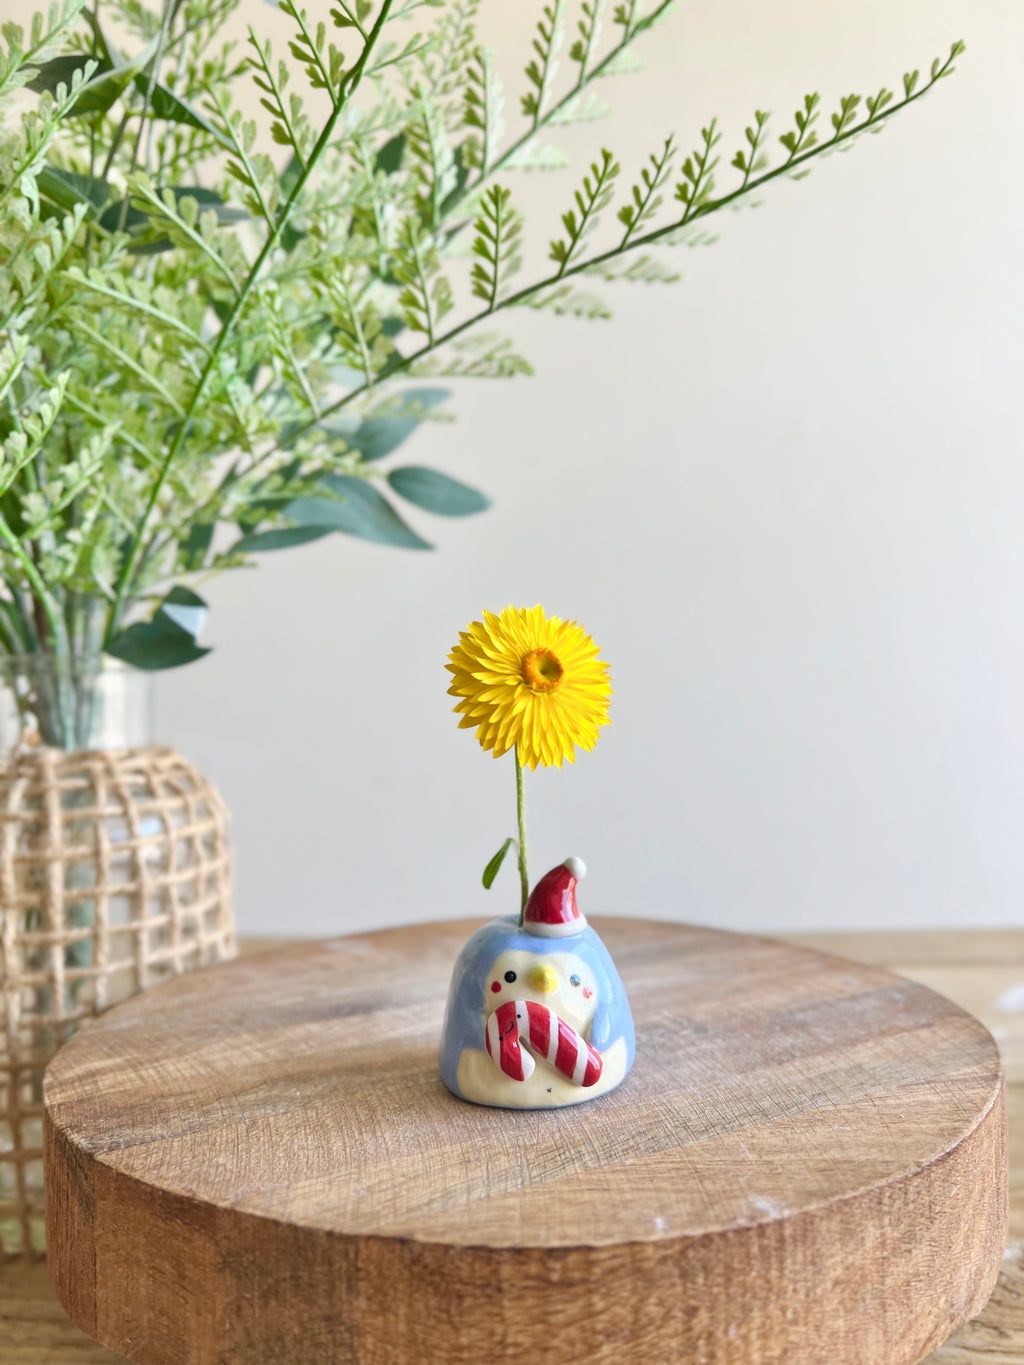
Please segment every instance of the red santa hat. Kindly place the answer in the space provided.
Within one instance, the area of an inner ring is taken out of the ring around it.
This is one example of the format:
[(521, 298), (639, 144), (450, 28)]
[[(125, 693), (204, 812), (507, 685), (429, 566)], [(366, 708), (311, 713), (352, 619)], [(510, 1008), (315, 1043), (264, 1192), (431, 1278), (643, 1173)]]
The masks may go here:
[(546, 937), (561, 937), (579, 933), (586, 927), (587, 921), (578, 908), (576, 898), (576, 882), (585, 875), (585, 865), (580, 858), (571, 857), (542, 877), (534, 888), (527, 902), (524, 915), (524, 929), (531, 934)]

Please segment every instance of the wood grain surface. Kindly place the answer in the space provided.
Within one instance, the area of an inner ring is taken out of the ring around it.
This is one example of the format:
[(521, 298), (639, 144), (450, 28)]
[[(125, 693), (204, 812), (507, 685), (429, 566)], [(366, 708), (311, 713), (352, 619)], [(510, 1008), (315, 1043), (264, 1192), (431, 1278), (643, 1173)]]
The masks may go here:
[(61, 1297), (80, 1325), (139, 1362), (464, 1362), (569, 1358), (603, 1361), (897, 1365), (921, 1360), (985, 1303), (999, 1269), (1005, 1229), (1003, 1111), (998, 1059), (986, 1030), (943, 997), (881, 971), (775, 942), (667, 924), (616, 920), (600, 925), (632, 997), (639, 1039), (637, 1068), (618, 1092), (570, 1111), (512, 1113), (465, 1106), (440, 1087), (434, 1057), (447, 974), (468, 925), (428, 926), (294, 948), (183, 979), (114, 1010), (71, 1043), (54, 1062), (48, 1083), (51, 1265)]

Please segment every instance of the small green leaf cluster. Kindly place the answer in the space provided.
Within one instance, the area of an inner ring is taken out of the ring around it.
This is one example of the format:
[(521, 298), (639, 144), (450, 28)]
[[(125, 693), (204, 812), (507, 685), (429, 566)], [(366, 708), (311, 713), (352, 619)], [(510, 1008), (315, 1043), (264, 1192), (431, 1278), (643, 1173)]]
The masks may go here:
[(711, 154), (722, 136), (717, 130), (717, 120), (712, 119), (709, 125), (701, 130), (701, 146), (695, 149), (685, 160), (682, 167), (683, 177), (676, 187), (675, 198), (685, 205), (682, 222), (686, 222), (697, 213), (708, 208), (711, 201), (715, 183), (713, 174), (719, 158)]
[[(506, 377), (530, 372), (528, 361), (486, 321), (511, 306), (600, 319), (611, 310), (589, 286), (598, 281), (667, 282), (678, 275), (660, 251), (705, 229), (701, 220), (779, 176), (803, 174), (810, 158), (879, 126), (951, 72), (960, 44), (923, 85), (916, 70), (903, 78), (903, 95), (844, 96), (824, 142), (817, 139), (818, 95), (807, 96), (773, 166), (767, 152), (768, 114), (758, 110), (732, 163), (740, 182), (723, 192), (715, 187), (719, 125), (712, 119), (680, 165), (674, 136), (665, 136), (621, 195), (619, 160), (605, 147), (590, 163), (549, 245), (551, 266), (522, 281), (528, 225), (515, 205), (514, 171), (566, 165), (557, 130), (608, 113), (597, 83), (641, 65), (637, 44), (668, 12), (670, 0), (627, 0), (606, 20), (605, 0), (543, 0), (510, 131), (498, 60), (476, 36), (477, 0), (339, 0), (313, 20), (296, 0), (280, 0), (292, 30), (287, 52), (278, 55), (254, 22), (242, 53), (223, 34), (239, 0), (105, 0), (102, 8), (61, 0), (23, 31), (5, 24), (0, 45), (0, 101), (21, 92), (0, 133), (0, 651), (88, 654), (104, 649), (141, 667), (169, 667), (201, 657), (202, 581), (268, 552), (338, 534), (416, 551), (429, 543), (405, 513), (461, 517), (483, 510), (486, 497), (442, 472), (392, 460), (423, 422), (443, 419), (447, 390), (416, 385), (423, 375)], [(258, 90), (260, 118), (241, 115), (237, 90), (248, 81)]]
[(621, 171), (610, 150), (602, 148), (599, 161), (591, 164), (589, 176), (584, 176), (581, 189), (574, 193), (575, 207), (561, 215), (566, 237), (552, 240), (549, 257), (558, 264), (558, 277), (565, 273), (588, 235), (596, 228), (600, 214), (612, 200), (614, 192), (614, 181)]
[(671, 160), (674, 150), (672, 135), (666, 139), (661, 153), (650, 155), (650, 169), (642, 166), (640, 181), (632, 186), (632, 200), (620, 208), (617, 217), (627, 228), (621, 242), (624, 247), (630, 239), (641, 227), (652, 219), (662, 204), (663, 197), (659, 192), (669, 175), (671, 167)]
[(511, 190), (494, 184), (482, 196), (480, 213), (475, 222), (476, 233), (472, 249), (478, 259), (472, 270), (472, 294), (485, 300), (489, 311), (493, 311), (497, 304), (501, 283), (521, 268), (518, 249), (522, 226), (522, 219), (511, 206)]

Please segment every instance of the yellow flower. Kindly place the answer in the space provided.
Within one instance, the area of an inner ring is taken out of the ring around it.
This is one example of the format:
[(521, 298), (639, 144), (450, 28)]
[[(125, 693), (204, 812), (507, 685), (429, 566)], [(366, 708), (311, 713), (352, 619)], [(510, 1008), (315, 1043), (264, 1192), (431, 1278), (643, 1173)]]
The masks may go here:
[(531, 609), (508, 607), (499, 616), (485, 611), (483, 622), (472, 622), (449, 655), (448, 671), (454, 676), (449, 694), (463, 699), (452, 709), (461, 715), (460, 728), (474, 728), (481, 746), (497, 758), (516, 746), (521, 764), (534, 770), (538, 765), (562, 767), (563, 758), (574, 763), (576, 746), (592, 751), (601, 726), (607, 724), (611, 691), (608, 666), (597, 658), (598, 648), (578, 624), (547, 616), (539, 605)]

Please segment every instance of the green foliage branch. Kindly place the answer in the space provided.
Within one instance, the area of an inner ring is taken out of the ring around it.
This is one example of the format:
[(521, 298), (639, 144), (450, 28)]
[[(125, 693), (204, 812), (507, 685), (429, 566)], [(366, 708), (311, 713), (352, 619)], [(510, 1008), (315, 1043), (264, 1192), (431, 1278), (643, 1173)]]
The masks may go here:
[[(58, 0), (25, 31), (10, 23), (0, 29), (0, 97), (14, 112), (0, 135), (0, 654), (114, 655), (141, 667), (169, 667), (202, 656), (195, 637), (206, 606), (196, 591), (209, 574), (250, 564), (256, 555), (340, 533), (413, 550), (428, 544), (399, 510), (402, 502), (435, 515), (466, 516), (488, 505), (482, 494), (444, 473), (389, 459), (423, 421), (443, 419), (447, 390), (422, 383), (425, 376), (508, 376), (530, 372), (526, 359), (484, 324), (516, 305), (595, 318), (611, 312), (593, 286), (601, 281), (668, 282), (678, 275), (660, 249), (707, 239), (702, 221), (882, 125), (949, 75), (962, 43), (924, 79), (907, 72), (899, 101), (890, 91), (842, 97), (826, 137), (819, 137), (820, 97), (808, 94), (770, 163), (766, 113), (758, 111), (731, 163), (738, 183), (718, 190), (720, 129), (713, 119), (680, 164), (674, 136), (662, 140), (618, 205), (620, 162), (604, 147), (581, 180), (547, 253), (552, 267), (520, 283), (529, 232), (504, 174), (568, 164), (551, 137), (561, 126), (606, 115), (598, 84), (640, 66), (636, 43), (667, 15), (671, 0), (618, 4), (607, 27), (604, 0), (551, 0), (542, 8), (518, 106), (523, 125), (505, 137), (505, 98), (495, 59), (477, 37), (477, 0), (341, 0), (317, 23), (293, 0), (279, 5), (293, 28), (287, 61), (251, 26), (242, 55), (223, 36), (237, 0), (166, 0), (155, 10), (136, 0)], [(253, 81), (266, 122), (245, 118), (236, 105), (239, 82)], [(68, 742), (70, 704), (53, 708), (51, 737)], [(560, 67), (569, 28), (568, 80)]]

